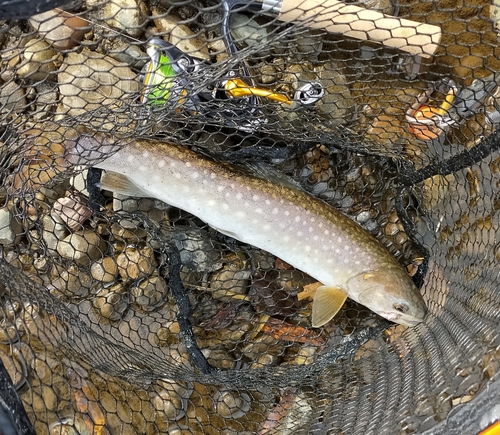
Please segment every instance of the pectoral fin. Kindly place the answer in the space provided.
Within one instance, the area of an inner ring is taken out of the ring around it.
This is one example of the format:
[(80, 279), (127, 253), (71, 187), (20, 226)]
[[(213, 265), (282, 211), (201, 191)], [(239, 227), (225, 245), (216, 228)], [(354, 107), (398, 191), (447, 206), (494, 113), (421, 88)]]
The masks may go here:
[(324, 325), (334, 317), (344, 304), (348, 294), (342, 289), (334, 287), (320, 286), (316, 291), (313, 302), (312, 309), (312, 327), (319, 327)]
[(102, 189), (108, 190), (117, 193), (129, 196), (136, 197), (150, 197), (151, 195), (147, 192), (142, 189), (134, 183), (127, 177), (121, 174), (111, 171), (107, 171), (102, 174), (99, 186)]

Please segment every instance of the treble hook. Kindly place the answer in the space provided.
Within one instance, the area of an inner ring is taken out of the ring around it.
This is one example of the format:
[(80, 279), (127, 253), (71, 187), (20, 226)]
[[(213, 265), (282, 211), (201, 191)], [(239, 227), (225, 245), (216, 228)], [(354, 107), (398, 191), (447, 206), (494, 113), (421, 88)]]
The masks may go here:
[(425, 140), (432, 140), (437, 138), (443, 133), (449, 129), (449, 127), (457, 122), (450, 117), (450, 110), (458, 92), (458, 88), (453, 80), (450, 79), (445, 81), (449, 89), (444, 99), (439, 107), (426, 105), (434, 89), (428, 89), (419, 95), (416, 102), (408, 109), (405, 116), (410, 132), (420, 139)]

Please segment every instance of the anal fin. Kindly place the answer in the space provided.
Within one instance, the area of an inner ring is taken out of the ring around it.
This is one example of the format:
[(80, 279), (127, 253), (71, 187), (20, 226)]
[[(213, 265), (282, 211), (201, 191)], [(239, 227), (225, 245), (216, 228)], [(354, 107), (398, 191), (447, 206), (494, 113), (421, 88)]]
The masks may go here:
[(343, 290), (336, 287), (322, 286), (318, 287), (314, 296), (312, 308), (312, 327), (321, 327), (333, 318), (343, 306), (347, 298), (347, 293)]
[(102, 189), (129, 196), (136, 197), (151, 197), (151, 194), (150, 194), (135, 184), (134, 182), (124, 175), (111, 171), (106, 171), (102, 174), (99, 186)]

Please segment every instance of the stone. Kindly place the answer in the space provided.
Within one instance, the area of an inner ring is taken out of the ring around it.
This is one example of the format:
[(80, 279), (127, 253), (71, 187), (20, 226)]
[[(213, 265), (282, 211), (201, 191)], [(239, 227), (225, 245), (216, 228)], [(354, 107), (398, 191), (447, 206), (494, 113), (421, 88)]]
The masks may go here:
[(0, 244), (5, 245), (11, 244), (14, 242), (16, 235), (13, 230), (11, 226), (12, 217), (10, 211), (6, 208), (0, 208)]
[(163, 16), (158, 10), (153, 9), (154, 22), (160, 33), (165, 34), (166, 40), (185, 53), (193, 57), (206, 60), (210, 60), (210, 56), (208, 52), (206, 41), (194, 34), (194, 32), (185, 25), (179, 23), (180, 19), (172, 15)]
[(144, 30), (144, 25), (146, 18), (149, 14), (143, 1), (139, 3), (135, 0), (111, 0), (104, 3), (100, 12), (100, 16), (106, 23), (109, 26), (124, 32), (131, 36), (136, 37), (141, 36)]
[(82, 203), (82, 198), (72, 195), (57, 199), (53, 206), (52, 212), (58, 215), (61, 219), (70, 229), (75, 230), (82, 229), (82, 225), (92, 214), (90, 210), (86, 205)]
[(80, 17), (75, 16), (60, 9), (54, 9), (34, 16), (29, 19), (30, 26), (36, 31), (54, 48), (58, 50), (68, 50), (79, 44), (83, 37), (90, 29), (90, 23), (86, 20)]
[(24, 89), (19, 85), (13, 81), (11, 81), (4, 84), (0, 87), (0, 112), (19, 112), (25, 109), (27, 105)]
[(147, 311), (151, 311), (153, 310), (164, 302), (168, 292), (168, 289), (164, 279), (158, 276), (152, 276), (141, 281), (131, 289), (132, 302), (139, 306), (141, 308)]
[(102, 117), (97, 117), (98, 127), (112, 130), (116, 133), (120, 130), (119, 125), (128, 130), (134, 127), (134, 123), (130, 121), (131, 113), (120, 113), (119, 109), (127, 98), (132, 98), (137, 95), (141, 88), (141, 84), (136, 74), (127, 66), (118, 62), (111, 57), (102, 55), (84, 48), (81, 53), (72, 52), (67, 55), (60, 69), (58, 80), (61, 97), (61, 102), (57, 109), (59, 115), (65, 115), (78, 116), (94, 110), (107, 110), (111, 113), (113, 112), (112, 122), (104, 123)]
[(118, 255), (117, 260), (118, 270), (120, 275), (124, 281), (135, 280), (146, 277), (152, 274), (157, 264), (154, 257), (154, 253), (151, 247), (146, 245), (145, 247), (138, 249), (132, 246), (127, 247), (122, 253)]
[(47, 250), (49, 254), (55, 254), (57, 251), (57, 246), (58, 242), (62, 240), (68, 236), (69, 232), (62, 221), (59, 216), (45, 215), (42, 219), (42, 238), (46, 246)]
[(57, 251), (62, 258), (72, 260), (77, 264), (81, 266), (86, 266), (90, 265), (91, 261), (96, 260), (103, 256), (104, 246), (102, 239), (91, 229), (87, 229), (80, 232), (71, 234), (64, 239), (58, 242), (57, 247)]
[(24, 52), (24, 62), (16, 69), (18, 77), (41, 81), (46, 79), (52, 74), (54, 82), (56, 79), (55, 72), (61, 64), (61, 60), (57, 52), (49, 46), (49, 44), (42, 40), (31, 40), (26, 44)]

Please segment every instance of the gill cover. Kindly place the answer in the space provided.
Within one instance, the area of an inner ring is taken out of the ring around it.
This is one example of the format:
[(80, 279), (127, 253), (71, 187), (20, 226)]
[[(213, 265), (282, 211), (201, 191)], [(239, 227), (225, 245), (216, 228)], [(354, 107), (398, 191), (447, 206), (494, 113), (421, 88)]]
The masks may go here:
[(424, 319), (426, 311), (425, 305), (419, 291), (409, 276), (402, 268), (387, 267), (364, 272), (353, 277), (348, 281), (347, 286), (348, 292), (350, 297), (383, 317), (391, 321), (408, 326), (414, 326)]

